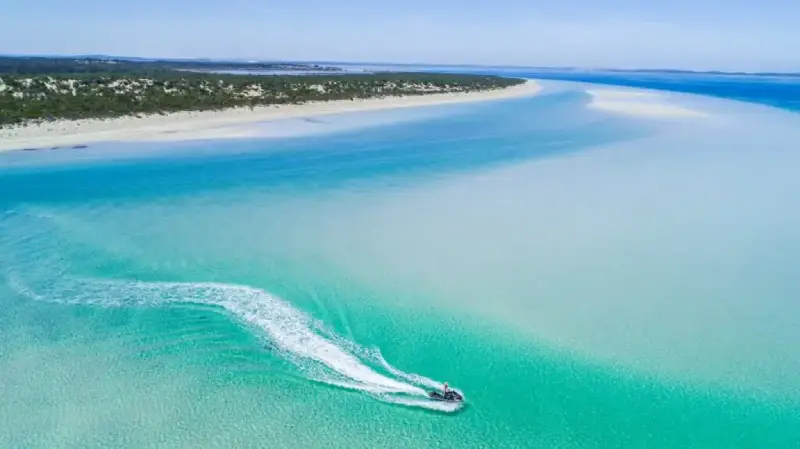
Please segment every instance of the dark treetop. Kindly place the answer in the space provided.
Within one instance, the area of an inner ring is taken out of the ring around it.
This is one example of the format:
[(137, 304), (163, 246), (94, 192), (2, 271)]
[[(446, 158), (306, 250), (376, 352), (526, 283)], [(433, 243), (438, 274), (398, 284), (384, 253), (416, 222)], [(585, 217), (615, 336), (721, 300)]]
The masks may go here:
[[(185, 65), (178, 70), (164, 62), (162, 66), (149, 62), (124, 61), (121, 66), (77, 59), (52, 59), (57, 70), (47, 71), (49, 58), (39, 58), (31, 64), (24, 58), (0, 58), (0, 126), (20, 124), (55, 119), (110, 118), (120, 116), (280, 104), (295, 104), (304, 102), (456, 92), (469, 92), (499, 89), (523, 83), (524, 80), (494, 76), (420, 73), (277, 75), (242, 75), (187, 72)], [(113, 66), (113, 70), (102, 71), (78, 70), (82, 64)], [(291, 65), (283, 69), (297, 71), (299, 66)], [(303, 66), (310, 70), (321, 70), (316, 66)], [(241, 69), (254, 70), (252, 65)]]

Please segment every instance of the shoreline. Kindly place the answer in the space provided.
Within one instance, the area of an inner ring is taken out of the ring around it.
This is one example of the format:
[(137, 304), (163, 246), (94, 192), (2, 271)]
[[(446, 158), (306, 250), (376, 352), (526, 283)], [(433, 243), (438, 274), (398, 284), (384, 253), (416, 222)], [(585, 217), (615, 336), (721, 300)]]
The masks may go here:
[(254, 108), (236, 108), (214, 111), (189, 111), (139, 117), (130, 116), (106, 119), (58, 120), (46, 123), (4, 128), (0, 128), (0, 152), (20, 150), (35, 150), (56, 147), (72, 147), (104, 142), (165, 141), (183, 141), (234, 138), (270, 137), (259, 134), (256, 124), (285, 119), (319, 116), (331, 114), (485, 101), (505, 99), (535, 95), (541, 91), (541, 86), (532, 80), (527, 79), (525, 83), (501, 89), (468, 93), (450, 93), (351, 100), (335, 100), (292, 105), (259, 106)]

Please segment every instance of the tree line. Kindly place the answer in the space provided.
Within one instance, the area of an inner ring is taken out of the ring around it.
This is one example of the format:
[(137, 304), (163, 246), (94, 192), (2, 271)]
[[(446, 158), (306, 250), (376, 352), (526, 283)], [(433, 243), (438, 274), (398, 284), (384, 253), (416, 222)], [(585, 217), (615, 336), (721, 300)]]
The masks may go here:
[(0, 75), (0, 126), (59, 119), (109, 118), (128, 115), (160, 114), (181, 111), (194, 111), (281, 104), (297, 104), (312, 101), (349, 100), (390, 96), (421, 95), (444, 92), (470, 92), (504, 88), (525, 82), (519, 79), (483, 75), (420, 73), (388, 73), (370, 74), (270, 76), (248, 75), (225, 75), (202, 73), (165, 71), (149, 74), (91, 73), (46, 75), (32, 75), (26, 74)]

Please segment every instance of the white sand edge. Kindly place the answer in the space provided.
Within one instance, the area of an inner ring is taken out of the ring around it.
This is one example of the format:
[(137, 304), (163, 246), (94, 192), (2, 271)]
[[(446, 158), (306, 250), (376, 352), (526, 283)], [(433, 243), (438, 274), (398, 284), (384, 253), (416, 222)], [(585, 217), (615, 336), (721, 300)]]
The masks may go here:
[(497, 100), (538, 94), (542, 87), (532, 79), (522, 84), (497, 90), (468, 93), (450, 93), (374, 99), (314, 102), (298, 105), (262, 106), (254, 108), (235, 108), (217, 111), (182, 112), (165, 115), (149, 115), (141, 117), (125, 117), (103, 120), (64, 120), (18, 127), (0, 128), (0, 151), (80, 145), (101, 142), (197, 140), (206, 139), (252, 137), (257, 135), (256, 131), (243, 125), (290, 118), (307, 117), (329, 114), (479, 101)]

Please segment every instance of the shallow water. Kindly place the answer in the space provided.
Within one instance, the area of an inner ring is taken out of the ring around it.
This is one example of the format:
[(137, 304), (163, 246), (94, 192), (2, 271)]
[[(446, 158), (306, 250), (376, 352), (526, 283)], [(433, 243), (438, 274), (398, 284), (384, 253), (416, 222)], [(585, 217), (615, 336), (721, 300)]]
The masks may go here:
[[(342, 116), (337, 132), (273, 140), (198, 143), (158, 148), (133, 158), (134, 148), (84, 158), (51, 160), (44, 155), (0, 155), (0, 240), (0, 397), (0, 447), (259, 447), (266, 441), (273, 447), (487, 447), (662, 448), (800, 447), (800, 359), (796, 358), (800, 247), (800, 184), (793, 172), (800, 158), (793, 150), (800, 116), (767, 108), (672, 93), (662, 99), (706, 112), (702, 119), (640, 118), (588, 109), (584, 84), (552, 83), (542, 96), (524, 99), (438, 108), (413, 119), (404, 110), (396, 122), (357, 127), (358, 116)], [(463, 408), (428, 400), (424, 392), (447, 381), (466, 395)]]

